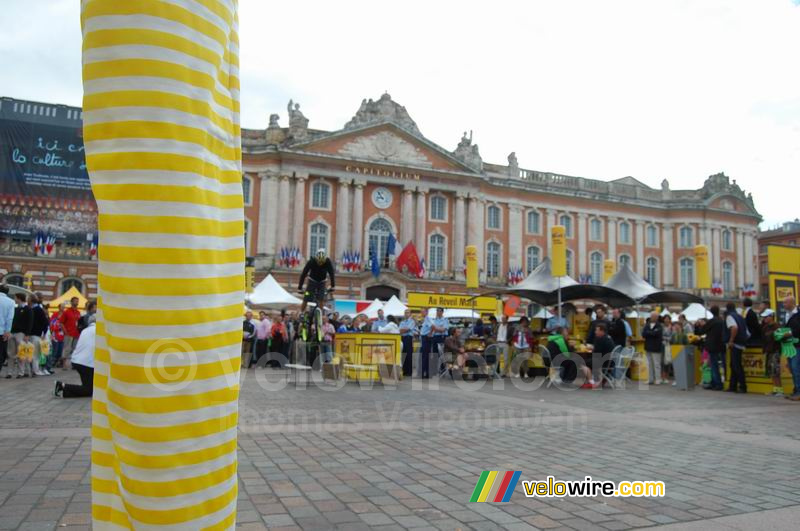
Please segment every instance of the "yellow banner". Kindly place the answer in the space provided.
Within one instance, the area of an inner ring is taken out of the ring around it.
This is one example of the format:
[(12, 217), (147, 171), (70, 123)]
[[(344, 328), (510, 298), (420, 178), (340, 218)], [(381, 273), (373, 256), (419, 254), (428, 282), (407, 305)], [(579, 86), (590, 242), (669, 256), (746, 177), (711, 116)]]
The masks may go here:
[(251, 266), (245, 266), (245, 289), (246, 293), (252, 293), (253, 291), (254, 276), (255, 272), (255, 267)]
[[(413, 308), (438, 307), (460, 309), (473, 309), (473, 301), (471, 295), (460, 295), (444, 294), (409, 292), (407, 305)], [(489, 312), (494, 313), (497, 309), (497, 302), (495, 298), (491, 297), (475, 297), (474, 302), (475, 311), (480, 312)]]
[(705, 245), (698, 245), (694, 247), (695, 265), (695, 274), (696, 276), (695, 289), (711, 289), (711, 281), (710, 264), (708, 254), (708, 247)]
[(473, 245), (468, 245), (465, 249), (466, 273), (465, 271), (466, 281), (466, 289), (475, 289), (479, 287), (479, 271), (477, 253), (477, 247)]
[(604, 284), (615, 274), (616, 270), (616, 261), (612, 259), (604, 260), (603, 279)]
[(553, 277), (567, 276), (566, 265), (566, 238), (565, 227), (560, 225), (552, 226), (551, 233), (551, 273)]

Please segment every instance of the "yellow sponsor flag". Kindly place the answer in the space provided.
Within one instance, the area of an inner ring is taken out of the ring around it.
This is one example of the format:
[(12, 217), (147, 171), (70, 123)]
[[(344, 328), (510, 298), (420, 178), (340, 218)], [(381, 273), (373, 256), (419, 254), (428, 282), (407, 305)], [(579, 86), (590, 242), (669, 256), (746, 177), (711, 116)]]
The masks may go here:
[(98, 302), (92, 426), (92, 523), (94, 529), (235, 529), (237, 507), (237, 436), (239, 369), (242, 335), (241, 312), (245, 286), (242, 193), (241, 139), (239, 121), (238, 0), (82, 0), (81, 5), (84, 139), (87, 168), (99, 209)]
[(711, 279), (710, 264), (708, 254), (708, 247), (705, 245), (698, 245), (694, 247), (696, 281), (695, 286), (696, 289), (711, 289)]
[(466, 288), (471, 289), (476, 289), (479, 285), (479, 277), (477, 251), (477, 247), (473, 245), (468, 245), (465, 249), (466, 273)]
[(615, 273), (616, 271), (616, 263), (614, 259), (609, 259), (604, 261), (603, 277), (603, 281), (604, 285)]
[(551, 250), (550, 254), (551, 262), (551, 273), (553, 277), (567, 276), (566, 259), (566, 234), (565, 227), (560, 225), (556, 225), (551, 228)]

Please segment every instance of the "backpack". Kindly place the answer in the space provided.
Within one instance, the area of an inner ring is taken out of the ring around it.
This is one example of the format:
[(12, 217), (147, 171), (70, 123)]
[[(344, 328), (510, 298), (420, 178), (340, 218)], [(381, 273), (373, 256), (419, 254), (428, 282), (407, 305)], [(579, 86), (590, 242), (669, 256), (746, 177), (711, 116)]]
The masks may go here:
[[(737, 311), (729, 314), (736, 321), (737, 331), (736, 337), (734, 339), (734, 344), (743, 345), (750, 339), (751, 335), (744, 319)], [(729, 340), (730, 336), (729, 328), (725, 328), (726, 333), (725, 334), (726, 342)]]

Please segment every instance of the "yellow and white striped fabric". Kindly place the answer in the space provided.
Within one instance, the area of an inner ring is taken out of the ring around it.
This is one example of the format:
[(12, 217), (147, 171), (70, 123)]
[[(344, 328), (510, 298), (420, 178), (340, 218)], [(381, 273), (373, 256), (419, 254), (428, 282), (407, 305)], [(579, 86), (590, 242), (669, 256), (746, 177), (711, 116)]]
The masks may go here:
[(226, 529), (235, 527), (237, 488), (237, 425), (244, 267), (238, 65), (237, 0), (82, 0), (84, 111), (84, 135), (87, 165), (99, 211), (99, 297), (92, 438), (92, 510), (95, 529), (168, 527), (178, 529)]

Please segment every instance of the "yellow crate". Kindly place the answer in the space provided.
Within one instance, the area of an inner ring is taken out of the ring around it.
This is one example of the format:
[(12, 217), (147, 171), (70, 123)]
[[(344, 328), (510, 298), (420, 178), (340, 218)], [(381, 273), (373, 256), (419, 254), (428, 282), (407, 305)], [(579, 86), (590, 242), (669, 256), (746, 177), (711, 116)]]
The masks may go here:
[(372, 366), (364, 367), (345, 367), (347, 380), (360, 381), (380, 381), (377, 364)]

